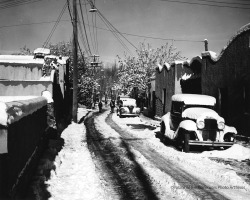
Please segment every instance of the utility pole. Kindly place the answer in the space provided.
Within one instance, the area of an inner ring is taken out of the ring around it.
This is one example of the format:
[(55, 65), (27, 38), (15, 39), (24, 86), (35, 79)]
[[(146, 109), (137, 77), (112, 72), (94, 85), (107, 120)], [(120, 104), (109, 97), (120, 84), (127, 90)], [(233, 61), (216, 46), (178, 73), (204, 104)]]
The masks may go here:
[(78, 103), (77, 99), (78, 83), (78, 68), (77, 64), (78, 56), (78, 40), (77, 23), (77, 13), (76, 0), (73, 0), (73, 45), (72, 49), (73, 55), (73, 103), (72, 114), (73, 122), (77, 123), (77, 113)]

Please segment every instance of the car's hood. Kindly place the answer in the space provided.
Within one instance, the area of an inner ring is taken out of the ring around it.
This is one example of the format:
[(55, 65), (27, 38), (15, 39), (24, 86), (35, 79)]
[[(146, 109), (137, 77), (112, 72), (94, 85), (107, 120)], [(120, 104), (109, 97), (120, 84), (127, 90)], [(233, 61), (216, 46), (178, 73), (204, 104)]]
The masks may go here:
[(183, 111), (185, 112), (182, 113), (182, 117), (185, 118), (195, 119), (196, 120), (202, 118), (212, 118), (218, 120), (220, 118), (221, 118), (218, 114), (218, 113), (213, 110), (208, 108), (196, 107), (191, 107), (193, 108), (189, 108)]

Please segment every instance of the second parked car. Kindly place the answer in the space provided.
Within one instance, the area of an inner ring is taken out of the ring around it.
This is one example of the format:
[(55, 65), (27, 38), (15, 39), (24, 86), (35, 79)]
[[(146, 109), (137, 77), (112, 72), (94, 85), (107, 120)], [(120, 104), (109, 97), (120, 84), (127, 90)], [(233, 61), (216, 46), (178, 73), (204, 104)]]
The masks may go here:
[(118, 113), (119, 117), (133, 116), (139, 116), (140, 114), (140, 109), (136, 104), (136, 100), (132, 98), (126, 96), (122, 96), (119, 101), (118, 104), (119, 108), (118, 106)]

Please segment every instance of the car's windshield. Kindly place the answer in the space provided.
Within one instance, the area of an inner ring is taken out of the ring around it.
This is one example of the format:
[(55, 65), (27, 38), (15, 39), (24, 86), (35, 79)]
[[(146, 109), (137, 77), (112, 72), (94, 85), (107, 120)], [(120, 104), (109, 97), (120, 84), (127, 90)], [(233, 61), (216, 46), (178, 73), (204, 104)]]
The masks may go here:
[(214, 106), (204, 105), (192, 105), (184, 104), (184, 102), (183, 102), (175, 101), (177, 102), (172, 102), (172, 113), (177, 114), (181, 114), (185, 109), (194, 107), (197, 108), (197, 107), (204, 108), (208, 108), (214, 110)]
[(214, 110), (215, 108), (215, 106), (201, 105), (184, 105), (183, 107), (183, 111), (188, 108), (194, 108), (192, 107), (199, 108), (199, 107), (202, 108), (208, 108)]

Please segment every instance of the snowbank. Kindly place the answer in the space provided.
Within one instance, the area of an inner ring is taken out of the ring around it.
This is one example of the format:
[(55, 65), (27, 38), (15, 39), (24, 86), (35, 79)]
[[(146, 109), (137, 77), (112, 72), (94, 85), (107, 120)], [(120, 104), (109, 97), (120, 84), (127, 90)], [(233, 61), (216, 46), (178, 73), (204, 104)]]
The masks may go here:
[[(92, 199), (99, 200), (105, 199), (105, 195), (100, 184), (100, 180), (96, 173), (94, 164), (92, 160), (91, 155), (88, 149), (86, 139), (86, 130), (84, 124), (78, 124), (72, 123), (69, 127), (62, 132), (62, 137), (65, 143), (63, 149), (61, 150), (56, 158), (55, 162), (56, 170), (51, 172), (51, 178), (47, 182), (48, 186), (48, 190), (51, 195), (50, 200), (66, 200), (70, 199), (73, 200), (77, 200), (81, 199), (88, 200)], [(78, 114), (83, 115), (87, 113), (88, 111), (82, 109)]]
[(202, 156), (211, 157), (226, 158), (238, 160), (243, 160), (250, 159), (250, 149), (242, 146), (238, 144), (234, 144), (232, 147), (226, 150), (220, 151), (216, 150), (212, 151), (205, 151), (201, 153)]

